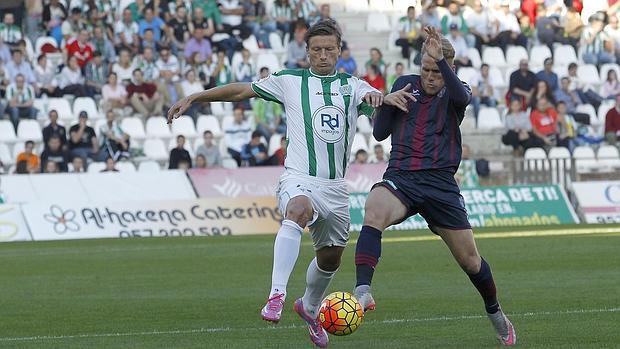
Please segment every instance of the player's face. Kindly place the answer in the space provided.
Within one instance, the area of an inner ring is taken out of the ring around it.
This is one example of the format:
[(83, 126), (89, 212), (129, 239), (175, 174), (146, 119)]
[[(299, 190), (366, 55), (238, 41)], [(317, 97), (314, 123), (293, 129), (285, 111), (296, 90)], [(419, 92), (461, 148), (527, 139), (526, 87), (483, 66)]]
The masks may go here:
[(308, 48), (308, 57), (312, 71), (319, 75), (328, 75), (334, 72), (336, 63), (341, 52), (336, 36), (332, 35), (328, 36), (315, 36), (310, 38)]
[(444, 81), (440, 71), (435, 61), (431, 57), (426, 54), (424, 54), (422, 58), (421, 65), (421, 70), (420, 74), (421, 76), (422, 86), (424, 90), (427, 94), (434, 95), (438, 93), (444, 86)]

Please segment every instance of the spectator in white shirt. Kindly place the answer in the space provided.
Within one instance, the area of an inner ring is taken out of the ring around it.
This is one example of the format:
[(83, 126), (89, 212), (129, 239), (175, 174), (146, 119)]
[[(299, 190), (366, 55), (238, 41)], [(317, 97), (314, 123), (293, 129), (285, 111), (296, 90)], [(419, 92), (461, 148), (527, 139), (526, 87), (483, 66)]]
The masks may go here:
[(86, 96), (93, 97), (95, 93), (94, 87), (85, 84), (85, 79), (78, 64), (77, 57), (75, 56), (71, 56), (68, 61), (68, 63), (61, 71), (58, 77), (58, 85), (61, 95), (71, 94), (77, 97), (82, 97)]
[(243, 48), (242, 52), (242, 61), (238, 63), (233, 68), (234, 73), (236, 81), (241, 82), (252, 82), (256, 75), (256, 70), (254, 65), (251, 59), (251, 54), (249, 50)]
[(56, 77), (56, 69), (51, 62), (48, 61), (45, 54), (40, 54), (37, 59), (37, 64), (35, 64), (34, 71), (35, 77), (41, 94), (45, 93), (46, 95), (51, 96), (55, 96), (57, 86)]
[(102, 88), (103, 105), (105, 111), (118, 108), (123, 108), (127, 106), (127, 94), (126, 89), (124, 85), (119, 83), (116, 73), (112, 73), (109, 74), (107, 82)]
[(494, 15), (496, 21), (497, 35), (496, 41), (498, 46), (506, 53), (508, 45), (518, 45), (527, 48), (527, 39), (521, 32), (521, 27), (515, 14), (510, 11), (509, 2), (503, 1), (502, 0), (501, 7)]
[(620, 31), (619, 20), (617, 14), (615, 14), (608, 17), (608, 23), (604, 30), (609, 38), (613, 43), (614, 51), (615, 51), (616, 61), (620, 61)]
[[(204, 90), (202, 85), (200, 81), (196, 79), (196, 72), (192, 69), (185, 72), (185, 78), (180, 84), (180, 88), (182, 92), (181, 98), (189, 96), (193, 94), (201, 92)], [(198, 115), (202, 110), (202, 106), (198, 104), (192, 104), (192, 106), (186, 111), (185, 115), (191, 116), (194, 120), (195, 123)]]
[(251, 138), (252, 128), (250, 122), (246, 120), (242, 108), (237, 106), (234, 110), (234, 122), (224, 127), (225, 141), (228, 148), (228, 152), (237, 162), (239, 167), (241, 165), (241, 153), (243, 146), (249, 142)]
[(8, 85), (6, 92), (6, 98), (8, 102), (8, 112), (16, 130), (19, 123), (20, 118), (24, 118), (35, 119), (38, 111), (34, 106), (35, 92), (33, 86), (25, 82), (25, 78), (22, 74), (18, 74), (15, 79), (15, 82)]
[(482, 0), (475, 0), (473, 6), (473, 11), (469, 11), (465, 17), (466, 22), (469, 29), (469, 33), (475, 37), (475, 46), (478, 51), (482, 53), (482, 45), (492, 45), (492, 32), (491, 28), (492, 24), (492, 19), (490, 11), (482, 5)]
[(120, 81), (125, 85), (129, 84), (132, 78), (133, 72), (135, 68), (132, 63), (130, 59), (130, 52), (126, 49), (121, 49), (119, 56), (119, 60), (114, 64), (112, 68), (112, 72), (116, 73)]
[(138, 24), (132, 20), (132, 14), (130, 9), (126, 8), (123, 12), (122, 19), (115, 23), (115, 34), (116, 38), (115, 42), (118, 48), (122, 46), (135, 49), (137, 51), (139, 40), (138, 34), (139, 30)]
[(496, 107), (498, 101), (495, 95), (492, 78), (489, 74), (489, 65), (485, 63), (481, 66), (479, 73), (471, 80), (472, 98), (472, 104), (476, 121), (482, 104), (488, 107)]
[(221, 19), (224, 31), (233, 36), (233, 31), (237, 29), (240, 33), (239, 35), (242, 39), (246, 39), (251, 34), (248, 28), (242, 24), (243, 18), (244, 10), (239, 0), (219, 0), (220, 10), (222, 14)]

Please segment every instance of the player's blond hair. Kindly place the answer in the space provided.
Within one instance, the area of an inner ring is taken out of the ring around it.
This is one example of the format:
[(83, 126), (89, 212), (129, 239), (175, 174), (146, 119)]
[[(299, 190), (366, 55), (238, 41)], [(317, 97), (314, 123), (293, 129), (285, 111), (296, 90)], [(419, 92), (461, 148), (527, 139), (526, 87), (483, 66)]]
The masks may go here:
[[(440, 34), (439, 33), (441, 48), (442, 46), (442, 52), (444, 57), (448, 62), (452, 63), (452, 62), (455, 57), (455, 51), (450, 41), (444, 36)], [(427, 52), (426, 51), (426, 41), (427, 43), (426, 39), (421, 50), (422, 55)]]

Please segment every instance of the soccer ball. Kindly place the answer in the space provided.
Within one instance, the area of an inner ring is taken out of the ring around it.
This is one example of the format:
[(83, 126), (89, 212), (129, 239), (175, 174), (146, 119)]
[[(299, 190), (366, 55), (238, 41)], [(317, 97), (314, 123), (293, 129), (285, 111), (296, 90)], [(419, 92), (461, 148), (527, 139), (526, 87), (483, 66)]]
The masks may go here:
[(343, 336), (348, 335), (356, 331), (361, 324), (364, 314), (362, 306), (354, 296), (347, 292), (334, 292), (326, 297), (323, 301), (319, 310), (319, 317), (322, 327), (328, 332), (337, 336)]

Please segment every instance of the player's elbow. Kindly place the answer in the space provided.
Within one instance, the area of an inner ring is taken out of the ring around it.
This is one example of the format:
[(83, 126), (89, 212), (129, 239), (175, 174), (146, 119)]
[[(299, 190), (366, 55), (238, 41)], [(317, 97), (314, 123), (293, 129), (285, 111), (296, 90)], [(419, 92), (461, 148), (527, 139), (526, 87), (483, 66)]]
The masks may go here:
[(381, 129), (375, 128), (373, 130), (373, 136), (378, 142), (385, 140), (389, 135), (389, 131)]

